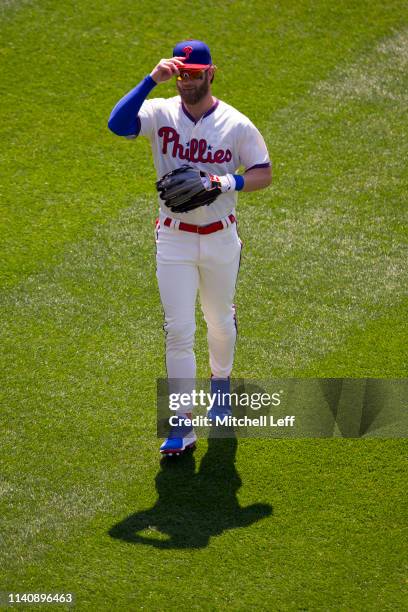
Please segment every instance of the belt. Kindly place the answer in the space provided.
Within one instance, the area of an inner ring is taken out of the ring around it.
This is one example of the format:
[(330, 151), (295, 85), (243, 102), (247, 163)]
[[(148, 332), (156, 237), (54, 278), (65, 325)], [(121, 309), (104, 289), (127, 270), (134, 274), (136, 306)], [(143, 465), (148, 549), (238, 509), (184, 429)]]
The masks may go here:
[(236, 221), (234, 214), (230, 214), (227, 218), (230, 223), (226, 220), (223, 222), (222, 220), (214, 222), (210, 224), (202, 226), (187, 223), (173, 219), (167, 216), (164, 221), (164, 225), (168, 227), (174, 226), (174, 229), (176, 229), (193, 233), (204, 234), (210, 234), (224, 229)]

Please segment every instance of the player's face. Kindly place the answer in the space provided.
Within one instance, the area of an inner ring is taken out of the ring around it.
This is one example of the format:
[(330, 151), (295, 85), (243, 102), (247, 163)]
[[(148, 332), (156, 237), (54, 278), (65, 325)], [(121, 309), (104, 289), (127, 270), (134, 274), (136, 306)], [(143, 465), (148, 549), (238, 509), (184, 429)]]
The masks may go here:
[(180, 81), (176, 79), (176, 86), (183, 102), (190, 105), (194, 105), (200, 102), (208, 94), (210, 87), (210, 75), (208, 69), (201, 79), (188, 79)]

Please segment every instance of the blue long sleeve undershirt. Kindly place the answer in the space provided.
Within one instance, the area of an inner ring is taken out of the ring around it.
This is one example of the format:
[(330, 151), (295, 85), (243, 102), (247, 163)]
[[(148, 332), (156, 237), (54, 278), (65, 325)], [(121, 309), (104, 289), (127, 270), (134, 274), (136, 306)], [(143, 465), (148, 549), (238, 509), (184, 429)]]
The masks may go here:
[(108, 126), (111, 131), (120, 136), (130, 136), (138, 135), (141, 127), (140, 120), (138, 117), (138, 113), (143, 103), (148, 95), (157, 84), (149, 74), (133, 89), (124, 96), (115, 106), (112, 111), (108, 122)]

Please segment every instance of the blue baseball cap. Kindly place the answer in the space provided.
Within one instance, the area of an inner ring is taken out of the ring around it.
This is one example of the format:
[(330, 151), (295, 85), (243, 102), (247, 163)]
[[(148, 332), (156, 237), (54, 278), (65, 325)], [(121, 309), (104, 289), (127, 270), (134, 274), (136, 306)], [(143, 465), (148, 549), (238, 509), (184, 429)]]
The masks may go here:
[(197, 40), (187, 40), (178, 43), (174, 48), (173, 53), (173, 57), (177, 56), (180, 57), (184, 56), (184, 62), (185, 66), (193, 70), (205, 69), (212, 64), (212, 61), (209, 47), (204, 42)]

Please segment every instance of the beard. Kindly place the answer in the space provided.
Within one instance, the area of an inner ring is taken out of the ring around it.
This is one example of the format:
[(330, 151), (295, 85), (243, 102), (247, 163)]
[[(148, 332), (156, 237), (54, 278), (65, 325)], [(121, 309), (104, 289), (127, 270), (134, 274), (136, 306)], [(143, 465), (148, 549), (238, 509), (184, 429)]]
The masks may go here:
[(208, 76), (209, 75), (205, 74), (202, 84), (197, 87), (195, 86), (190, 91), (183, 90), (177, 81), (177, 88), (181, 98), (184, 103), (190, 105), (194, 105), (198, 103), (208, 94), (210, 86)]

